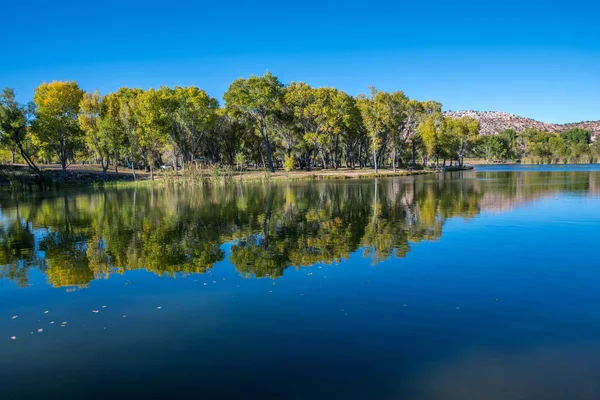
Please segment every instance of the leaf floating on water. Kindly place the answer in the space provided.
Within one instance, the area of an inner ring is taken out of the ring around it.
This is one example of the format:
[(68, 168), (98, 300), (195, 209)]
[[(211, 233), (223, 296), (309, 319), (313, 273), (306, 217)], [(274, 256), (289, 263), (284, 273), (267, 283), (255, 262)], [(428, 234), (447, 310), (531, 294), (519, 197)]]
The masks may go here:
[(101, 308), (106, 308), (106, 305), (102, 305)]
[(126, 314), (125, 314), (121, 316), (123, 317), (121, 318), (126, 318)]
[(48, 314), (49, 312), (49, 310), (45, 310), (44, 313), (44, 314)]
[(163, 307), (159, 306), (156, 308), (160, 310), (160, 309)]
[(50, 321), (50, 324), (54, 324), (55, 322), (54, 321)]
[(39, 333), (43, 332), (43, 329), (41, 328), (36, 331)]
[(99, 310), (92, 310), (93, 313), (99, 313)]
[(18, 315), (14, 315), (16, 316), (12, 316), (11, 319), (15, 319), (18, 318)]
[(11, 340), (15, 340), (18, 338), (15, 336), (11, 336), (10, 338)]

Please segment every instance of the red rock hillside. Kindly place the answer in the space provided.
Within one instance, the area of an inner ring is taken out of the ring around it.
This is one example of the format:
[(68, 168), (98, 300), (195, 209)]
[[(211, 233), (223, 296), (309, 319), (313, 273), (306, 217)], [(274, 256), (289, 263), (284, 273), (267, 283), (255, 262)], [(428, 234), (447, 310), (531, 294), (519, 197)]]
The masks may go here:
[(590, 131), (594, 140), (600, 135), (600, 121), (588, 121), (565, 124), (555, 124), (542, 122), (530, 119), (503, 112), (483, 111), (449, 111), (444, 114), (454, 118), (459, 118), (464, 116), (468, 116), (479, 120), (481, 125), (481, 134), (487, 135), (496, 134), (506, 129), (512, 129), (519, 132), (527, 128), (550, 131), (551, 132), (560, 132), (575, 128), (581, 128)]

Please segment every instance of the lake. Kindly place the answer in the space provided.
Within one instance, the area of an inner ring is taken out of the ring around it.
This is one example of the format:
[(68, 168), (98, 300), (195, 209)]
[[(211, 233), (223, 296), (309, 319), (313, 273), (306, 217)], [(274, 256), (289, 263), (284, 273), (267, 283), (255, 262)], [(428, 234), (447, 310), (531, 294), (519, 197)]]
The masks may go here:
[(600, 223), (600, 169), (596, 166), (495, 166), (457, 173), (380, 179), (249, 184), (233, 183), (200, 187), (165, 187), (0, 195), (0, 399), (188, 398), (485, 400), (492, 399), (600, 399), (600, 263), (598, 259)]

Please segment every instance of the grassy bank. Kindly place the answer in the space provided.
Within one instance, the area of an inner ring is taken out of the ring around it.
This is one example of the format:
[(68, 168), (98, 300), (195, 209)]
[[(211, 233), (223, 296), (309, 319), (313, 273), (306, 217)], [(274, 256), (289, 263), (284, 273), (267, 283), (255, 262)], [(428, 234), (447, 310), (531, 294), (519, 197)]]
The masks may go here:
[(372, 169), (349, 169), (302, 171), (277, 171), (273, 173), (261, 170), (240, 171), (215, 167), (203, 168), (193, 168), (177, 171), (159, 171), (154, 174), (154, 180), (150, 180), (150, 174), (141, 170), (136, 172), (136, 178), (135, 182), (131, 171), (124, 170), (118, 173), (112, 171), (103, 176), (99, 167), (92, 165), (79, 165), (69, 167), (65, 176), (57, 166), (45, 166), (39, 174), (24, 166), (12, 165), (10, 166), (0, 166), (0, 188), (7, 190), (44, 190), (78, 186), (111, 187), (123, 187), (154, 184), (180, 183), (193, 184), (215, 182), (253, 182), (352, 179), (363, 179), (367, 178), (417, 175), (434, 173), (434, 170), (411, 170), (399, 169), (395, 171), (388, 169), (379, 169), (377, 173)]

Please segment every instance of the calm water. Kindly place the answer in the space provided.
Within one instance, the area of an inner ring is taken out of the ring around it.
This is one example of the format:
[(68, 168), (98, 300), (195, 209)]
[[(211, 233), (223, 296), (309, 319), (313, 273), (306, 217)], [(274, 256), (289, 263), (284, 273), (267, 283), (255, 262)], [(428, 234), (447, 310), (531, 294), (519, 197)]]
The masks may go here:
[(61, 193), (30, 196), (0, 196), (0, 399), (59, 398), (188, 398), (485, 400), (490, 399), (600, 399), (600, 270), (598, 236), (600, 229), (600, 169), (573, 167), (542, 168), (494, 166), (467, 172), (425, 177), (353, 181), (240, 185), (186, 189), (168, 188)]

